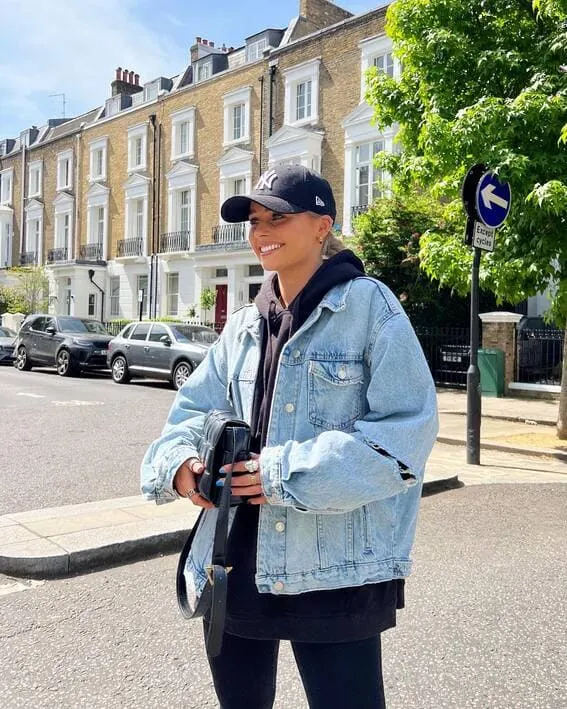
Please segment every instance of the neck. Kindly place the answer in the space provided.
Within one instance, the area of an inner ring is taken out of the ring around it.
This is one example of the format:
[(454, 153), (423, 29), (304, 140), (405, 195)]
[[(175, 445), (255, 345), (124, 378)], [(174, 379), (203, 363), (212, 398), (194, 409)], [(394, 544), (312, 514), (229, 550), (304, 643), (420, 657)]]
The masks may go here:
[(316, 271), (321, 266), (321, 261), (298, 273), (278, 272), (278, 282), (282, 304), (286, 307), (290, 304), (306, 285)]

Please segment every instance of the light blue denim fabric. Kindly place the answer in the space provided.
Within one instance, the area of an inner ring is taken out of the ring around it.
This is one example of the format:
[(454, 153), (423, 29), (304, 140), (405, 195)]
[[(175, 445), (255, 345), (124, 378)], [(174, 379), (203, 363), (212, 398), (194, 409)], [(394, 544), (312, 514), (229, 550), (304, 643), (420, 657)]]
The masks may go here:
[[(406, 577), (411, 571), (410, 552), (413, 544), (425, 464), (436, 439), (438, 424), (435, 388), (418, 340), (399, 302), (383, 284), (366, 276), (332, 288), (282, 351), (272, 404), (267, 443), (260, 456), (262, 486), (269, 503), (260, 508), (256, 583), (260, 592), (291, 594), (353, 586)], [(177, 498), (171, 482), (180, 464), (195, 455), (206, 412), (215, 408), (231, 410), (236, 416), (250, 422), (255, 380), (259, 362), (262, 318), (254, 304), (234, 312), (217, 343), (178, 393), (161, 436), (148, 448), (141, 469), (143, 495), (160, 503)], [(204, 567), (210, 562), (216, 510), (207, 511), (195, 538), (185, 571), (189, 594), (197, 599), (206, 581)], [(399, 461), (415, 476), (415, 481), (402, 479)]]

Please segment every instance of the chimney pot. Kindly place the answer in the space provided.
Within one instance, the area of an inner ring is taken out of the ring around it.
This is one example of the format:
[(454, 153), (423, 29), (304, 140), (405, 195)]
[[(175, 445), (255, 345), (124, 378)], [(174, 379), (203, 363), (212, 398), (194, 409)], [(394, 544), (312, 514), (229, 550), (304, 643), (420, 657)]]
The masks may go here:
[(214, 47), (214, 42), (212, 41), (210, 41), (209, 44), (210, 47)]
[(122, 81), (124, 82), (128, 82), (128, 70), (126, 69), (124, 69), (122, 73)]
[(119, 66), (116, 70), (116, 75), (115, 77), (116, 81), (120, 81), (121, 77), (122, 68), (120, 67)]
[(129, 72), (129, 83), (132, 84), (134, 83), (134, 76), (135, 72), (132, 70), (130, 71)]
[(137, 87), (139, 84), (139, 74), (136, 73), (134, 76), (134, 83)]
[(197, 44), (201, 44), (202, 40), (202, 38), (200, 37), (196, 37), (196, 42)]
[(208, 41), (207, 39), (203, 39), (202, 42), (203, 45), (208, 46)]
[(229, 47), (228, 51), (230, 52), (234, 51), (234, 47), (232, 46), (230, 47)]

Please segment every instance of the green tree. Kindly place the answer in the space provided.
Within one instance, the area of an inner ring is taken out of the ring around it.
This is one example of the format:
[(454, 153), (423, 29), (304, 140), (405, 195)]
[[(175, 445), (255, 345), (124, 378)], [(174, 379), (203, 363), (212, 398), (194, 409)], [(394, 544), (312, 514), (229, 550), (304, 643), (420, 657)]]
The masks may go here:
[[(441, 285), (438, 280), (430, 278), (420, 267), (420, 241), (423, 234), (433, 229), (440, 233), (444, 232), (443, 207), (436, 199), (424, 193), (379, 198), (366, 212), (357, 217), (354, 226), (355, 234), (351, 245), (362, 259), (369, 274), (382, 280), (396, 294), (414, 325), (427, 326), (459, 325), (468, 322), (468, 299), (458, 294), (451, 288)], [(483, 309), (492, 309), (496, 306), (492, 294), (482, 292)]]
[(200, 305), (202, 309), (204, 309), (207, 314), (207, 320), (209, 320), (209, 312), (214, 306), (216, 302), (216, 292), (213, 288), (209, 288), (209, 287), (202, 290), (200, 296)]
[(22, 268), (14, 271), (18, 282), (13, 286), (5, 286), (0, 289), (0, 311), (5, 312), (20, 312), (26, 315), (36, 312), (47, 312), (48, 304), (48, 279), (44, 269), (40, 267)]
[[(484, 163), (511, 184), (513, 197), (509, 219), (497, 235), (495, 252), (482, 257), (480, 285), (493, 291), (499, 299), (514, 302), (548, 289), (551, 300), (550, 317), (565, 328), (567, 321), (567, 135), (567, 75), (564, 63), (567, 56), (567, 1), (561, 0), (462, 0), (398, 0), (388, 8), (387, 29), (402, 67), (399, 81), (373, 69), (370, 73), (367, 99), (374, 105), (376, 122), (381, 127), (399, 123), (400, 154), (380, 157), (381, 165), (392, 173), (395, 191), (427, 186), (445, 205), (445, 230), (432, 229), (421, 240), (420, 261), (428, 274), (464, 294), (469, 288), (472, 253), (463, 245), (464, 215), (460, 201), (460, 188), (467, 169), (474, 163)], [(558, 431), (559, 437), (567, 439), (567, 328)]]

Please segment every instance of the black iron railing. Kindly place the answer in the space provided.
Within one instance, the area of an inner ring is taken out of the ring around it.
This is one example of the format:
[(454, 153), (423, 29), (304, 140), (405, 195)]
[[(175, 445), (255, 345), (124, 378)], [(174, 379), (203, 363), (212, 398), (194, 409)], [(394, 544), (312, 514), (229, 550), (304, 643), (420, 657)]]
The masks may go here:
[(362, 205), (352, 206), (351, 209), (351, 218), (354, 218), (368, 211), (368, 204), (364, 204)]
[(196, 247), (199, 249), (232, 249), (249, 248), (247, 237), (247, 227), (245, 223), (236, 223), (234, 224), (221, 224), (213, 227), (212, 234), (212, 243), (206, 244), (201, 244)]
[(516, 378), (517, 382), (557, 385), (561, 385), (562, 373), (562, 365), (565, 334), (563, 330), (549, 329), (536, 330), (521, 330), (518, 335), (517, 347)]
[(141, 256), (143, 252), (143, 237), (137, 237), (117, 241), (116, 257), (137, 256)]
[(159, 242), (159, 253), (166, 253), (186, 251), (190, 249), (190, 232), (186, 230), (184, 231), (180, 231), (161, 234)]
[(415, 330), (423, 350), (436, 385), (461, 388), (466, 388), (466, 376), (470, 361), (470, 333), (468, 328), (440, 327), (432, 328), (416, 327)]
[(38, 265), (38, 253), (35, 251), (28, 251), (20, 253), (20, 266), (31, 266)]
[(59, 248), (49, 249), (47, 256), (47, 263), (54, 263), (68, 260), (68, 247), (61, 247)]
[(79, 246), (79, 260), (95, 261), (99, 261), (103, 260), (103, 247), (101, 243), (91, 243), (87, 244), (83, 244)]

